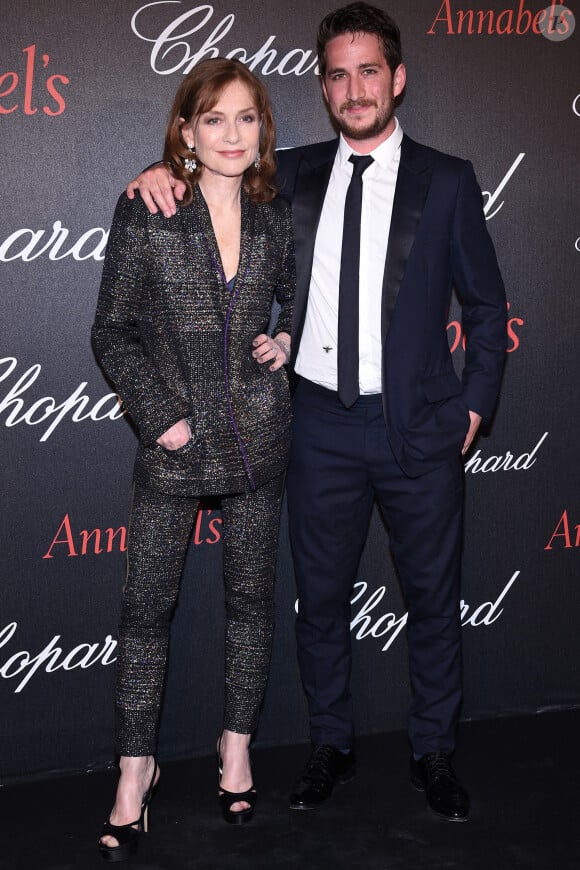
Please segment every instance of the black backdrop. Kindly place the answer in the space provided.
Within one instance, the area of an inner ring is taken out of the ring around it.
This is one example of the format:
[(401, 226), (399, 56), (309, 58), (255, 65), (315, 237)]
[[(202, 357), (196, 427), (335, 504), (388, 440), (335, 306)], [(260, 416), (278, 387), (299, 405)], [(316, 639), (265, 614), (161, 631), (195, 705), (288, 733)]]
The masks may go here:
[[(169, 103), (183, 73), (205, 53), (233, 54), (251, 65), (271, 90), (282, 148), (333, 135), (321, 102), (313, 54), (316, 24), (334, 3), (222, 0), (208, 5), (189, 0), (52, 0), (1, 0), (0, 113), (3, 206), (0, 216), (0, 429), (2, 464), (2, 595), (0, 608), (0, 771), (7, 780), (44, 772), (101, 767), (112, 759), (112, 686), (134, 437), (91, 354), (89, 339), (106, 237), (116, 197), (137, 170), (159, 156)], [(463, 596), (466, 719), (578, 705), (580, 517), (578, 451), (578, 271), (580, 239), (577, 204), (577, 146), (580, 117), (580, 63), (573, 8), (529, 0), (471, 3), (460, 0), (393, 0), (383, 5), (400, 23), (409, 84), (399, 117), (405, 131), (418, 140), (471, 159), (485, 194), (487, 216), (505, 278), (510, 308), (508, 359), (503, 391), (493, 428), (478, 440), (466, 462), (467, 496)], [(199, 518), (173, 627), (170, 665), (162, 727), (162, 754), (173, 757), (210, 751), (221, 724), (223, 603), (219, 511), (209, 503)], [(375, 515), (353, 595), (354, 683), (358, 730), (362, 733), (403, 727), (409, 698), (403, 607), (380, 518)], [(305, 708), (296, 670), (293, 634), (295, 591), (284, 518), (278, 571), (276, 636), (271, 677), (258, 737), (262, 745), (307, 739)], [(450, 312), (449, 337), (458, 367), (462, 364), (460, 308)]]

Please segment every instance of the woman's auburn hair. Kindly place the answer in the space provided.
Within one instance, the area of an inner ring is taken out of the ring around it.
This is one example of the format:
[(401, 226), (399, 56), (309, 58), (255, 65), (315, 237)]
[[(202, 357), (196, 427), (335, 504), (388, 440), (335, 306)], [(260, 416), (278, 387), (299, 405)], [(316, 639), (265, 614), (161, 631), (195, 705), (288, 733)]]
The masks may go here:
[(191, 151), (184, 142), (181, 133), (182, 120), (195, 122), (200, 116), (214, 107), (224, 89), (231, 83), (239, 81), (248, 88), (261, 119), (260, 138), (260, 168), (258, 172), (253, 164), (244, 173), (243, 187), (250, 200), (256, 203), (270, 202), (278, 194), (274, 182), (276, 171), (275, 142), (275, 126), (269, 97), (265, 87), (244, 64), (234, 59), (216, 58), (202, 61), (184, 78), (175, 95), (166, 130), (163, 160), (170, 165), (173, 175), (187, 186), (181, 205), (188, 206), (192, 200), (194, 186), (198, 183), (201, 172), (200, 164), (192, 173), (184, 168), (184, 159), (191, 156)]

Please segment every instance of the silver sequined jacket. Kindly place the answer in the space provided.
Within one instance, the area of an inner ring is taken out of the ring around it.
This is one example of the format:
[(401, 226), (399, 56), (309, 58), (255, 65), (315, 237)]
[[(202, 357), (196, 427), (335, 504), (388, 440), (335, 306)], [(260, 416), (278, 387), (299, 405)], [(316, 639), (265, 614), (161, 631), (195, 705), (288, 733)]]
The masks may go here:
[[(253, 337), (267, 330), (274, 296), (281, 306), (274, 332), (290, 332), (295, 279), (291, 218), (288, 206), (279, 198), (268, 204), (253, 205), (242, 191), (242, 224), (239, 269), (232, 291), (227, 288), (209, 213), (198, 186), (191, 205), (170, 218), (150, 214), (138, 196), (133, 202), (123, 195), (119, 198), (109, 239), (92, 336), (95, 353), (137, 427), (140, 439), (134, 471), (136, 481), (174, 495), (226, 494), (254, 489), (286, 469), (290, 436), (290, 402), (285, 369), (270, 373), (267, 363), (261, 366), (251, 356)], [(155, 440), (182, 417), (189, 421), (193, 438), (177, 451), (167, 451)]]

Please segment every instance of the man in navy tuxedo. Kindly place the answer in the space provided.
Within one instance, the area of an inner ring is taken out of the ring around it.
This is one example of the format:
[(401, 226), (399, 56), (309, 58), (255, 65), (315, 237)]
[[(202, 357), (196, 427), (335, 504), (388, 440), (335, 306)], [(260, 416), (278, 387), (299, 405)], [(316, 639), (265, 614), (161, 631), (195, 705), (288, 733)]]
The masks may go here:
[[(393, 111), (406, 83), (398, 26), (384, 11), (360, 1), (330, 13), (320, 25), (317, 45), (323, 95), (339, 136), (336, 140), (279, 152), (279, 186), (293, 208), (297, 272), (292, 359), (298, 381), (294, 402), (293, 443), (287, 485), (290, 531), (299, 601), (297, 639), (300, 670), (309, 705), (313, 753), (291, 794), (290, 807), (313, 810), (329, 797), (336, 783), (348, 781), (354, 774), (350, 617), (350, 598), (375, 499), (387, 523), (391, 546), (408, 611), (407, 634), (413, 698), (409, 718), (412, 785), (426, 793), (429, 808), (442, 819), (465, 821), (470, 802), (451, 765), (462, 692), (461, 669), (460, 580), (464, 476), (462, 459), (483, 419), (491, 418), (500, 385), (506, 349), (506, 298), (493, 247), (486, 228), (480, 191), (470, 163), (418, 144), (404, 134)], [(467, 346), (461, 381), (455, 373), (447, 340), (446, 325), (453, 283), (460, 293)]]
[[(506, 298), (492, 243), (486, 229), (481, 196), (471, 164), (418, 144), (403, 134), (393, 109), (406, 84), (398, 27), (383, 11), (363, 3), (355, 3), (329, 14), (320, 25), (317, 46), (323, 94), (340, 139), (280, 153), (279, 177), (293, 208), (297, 269), (293, 340), (294, 366), (299, 379), (294, 402), (293, 439), (287, 487), (292, 547), (300, 603), (297, 624), (298, 657), (310, 711), (313, 756), (291, 795), (292, 808), (312, 808), (328, 797), (335, 783), (352, 777), (353, 710), (350, 689), (350, 597), (375, 498), (387, 522), (392, 550), (408, 611), (407, 633), (413, 698), (409, 719), (412, 784), (426, 792), (429, 808), (445, 820), (462, 821), (468, 817), (469, 800), (450, 763), (461, 699), (460, 571), (464, 476), (461, 455), (468, 449), (482, 419), (491, 417), (499, 389), (506, 349)], [(368, 155), (374, 159), (362, 169), (358, 325), (358, 391), (341, 401), (341, 352), (350, 339), (340, 331), (344, 255), (343, 216), (353, 171), (351, 155)], [(467, 346), (462, 381), (455, 374), (445, 332), (453, 281), (460, 291)]]

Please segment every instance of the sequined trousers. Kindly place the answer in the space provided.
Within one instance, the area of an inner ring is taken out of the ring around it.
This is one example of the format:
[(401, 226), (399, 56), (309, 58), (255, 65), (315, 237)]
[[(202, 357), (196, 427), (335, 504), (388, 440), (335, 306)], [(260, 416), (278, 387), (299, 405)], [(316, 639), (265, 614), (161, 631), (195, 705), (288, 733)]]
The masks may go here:
[[(199, 503), (199, 499), (173, 496), (135, 485), (128, 541), (128, 568), (119, 628), (116, 695), (116, 750), (120, 756), (141, 756), (156, 754), (162, 694), (165, 677), (170, 625), (178, 594), (180, 579)], [(222, 497), (222, 535), (226, 616), (225, 659), (225, 699), (224, 728), (247, 735), (255, 730), (268, 675), (274, 619), (274, 585), (283, 477), (277, 477), (252, 492)]]

